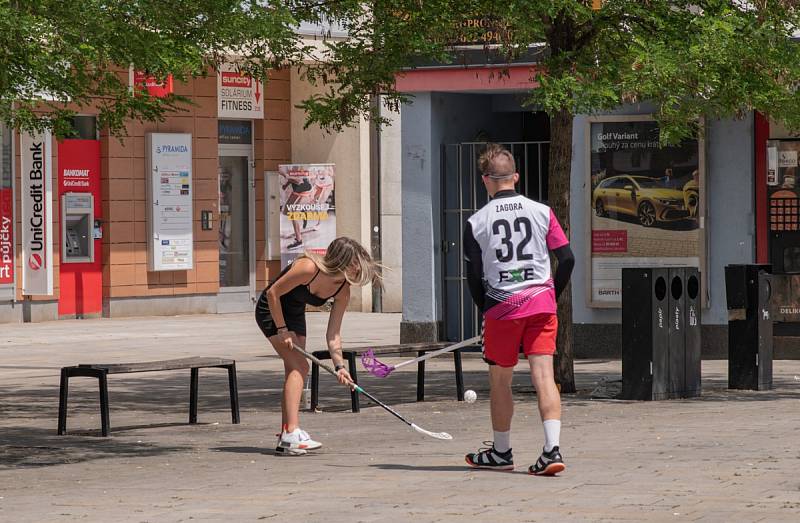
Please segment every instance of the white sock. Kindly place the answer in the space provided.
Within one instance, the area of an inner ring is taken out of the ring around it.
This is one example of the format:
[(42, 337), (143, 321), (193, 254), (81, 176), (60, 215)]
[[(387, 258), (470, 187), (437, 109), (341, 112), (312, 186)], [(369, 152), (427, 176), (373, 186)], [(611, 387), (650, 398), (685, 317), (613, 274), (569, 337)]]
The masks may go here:
[(545, 435), (545, 441), (544, 452), (550, 452), (555, 446), (559, 446), (559, 441), (561, 425), (561, 421), (556, 419), (544, 420), (543, 424)]
[(499, 431), (494, 431), (494, 447), (498, 452), (503, 453), (508, 451), (511, 449), (510, 440), (510, 431), (501, 432)]

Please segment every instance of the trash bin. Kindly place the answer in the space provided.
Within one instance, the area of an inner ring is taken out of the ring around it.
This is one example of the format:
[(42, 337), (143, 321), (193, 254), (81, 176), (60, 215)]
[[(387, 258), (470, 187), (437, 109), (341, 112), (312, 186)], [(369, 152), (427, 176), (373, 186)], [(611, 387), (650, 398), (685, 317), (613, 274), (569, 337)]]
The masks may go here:
[(695, 397), (701, 394), (700, 366), (701, 350), (700, 273), (696, 267), (674, 267), (670, 268), (623, 268), (622, 273), (622, 351), (623, 383), (621, 399), (649, 400)]
[(763, 264), (751, 264), (749, 265), (728, 265), (725, 269), (727, 306), (729, 318), (728, 325), (728, 385), (730, 389), (767, 390), (772, 389), (773, 343), (773, 326), (770, 309), (772, 289), (771, 282), (771, 266)]
[(622, 273), (622, 366), (623, 380), (621, 398), (633, 400), (656, 400), (668, 398), (669, 355), (668, 350), (668, 294), (669, 270), (658, 268), (623, 268)]
[(686, 330), (685, 325), (685, 307), (684, 272), (682, 268), (669, 268), (669, 279), (668, 306), (669, 315), (668, 324), (668, 356), (669, 360), (668, 381), (668, 398), (681, 398), (685, 387), (685, 358), (686, 354), (685, 337)]
[(702, 327), (701, 314), (702, 307), (701, 284), (701, 275), (698, 269), (693, 267), (686, 267), (685, 272), (685, 319), (685, 357), (684, 361), (685, 369), (684, 389), (681, 397), (686, 398), (697, 397), (701, 395), (701, 368), (702, 340), (701, 331)]

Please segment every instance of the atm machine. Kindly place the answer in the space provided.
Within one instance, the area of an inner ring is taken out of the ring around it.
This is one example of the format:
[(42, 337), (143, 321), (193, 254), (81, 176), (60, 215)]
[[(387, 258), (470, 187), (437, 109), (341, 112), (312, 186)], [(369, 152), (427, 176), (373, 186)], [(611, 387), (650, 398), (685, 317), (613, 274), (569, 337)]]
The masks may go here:
[(61, 203), (63, 231), (61, 263), (94, 263), (94, 243), (93, 239), (94, 221), (94, 198), (92, 193), (80, 193), (68, 192), (63, 194)]

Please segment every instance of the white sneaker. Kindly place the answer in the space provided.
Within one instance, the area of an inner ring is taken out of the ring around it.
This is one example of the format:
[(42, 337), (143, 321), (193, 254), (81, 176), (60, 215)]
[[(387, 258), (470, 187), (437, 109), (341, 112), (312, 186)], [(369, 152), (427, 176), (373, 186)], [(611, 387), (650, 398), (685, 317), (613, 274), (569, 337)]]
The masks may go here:
[(306, 445), (306, 450), (314, 450), (318, 449), (322, 447), (322, 443), (316, 441), (311, 438), (307, 432), (303, 430), (298, 428), (300, 432), (300, 441)]
[(276, 449), (276, 453), (280, 455), (294, 455), (292, 456), (305, 455), (310, 450), (314, 450), (320, 448), (322, 444), (311, 439), (307, 433), (301, 429), (298, 428), (291, 432), (281, 431)]

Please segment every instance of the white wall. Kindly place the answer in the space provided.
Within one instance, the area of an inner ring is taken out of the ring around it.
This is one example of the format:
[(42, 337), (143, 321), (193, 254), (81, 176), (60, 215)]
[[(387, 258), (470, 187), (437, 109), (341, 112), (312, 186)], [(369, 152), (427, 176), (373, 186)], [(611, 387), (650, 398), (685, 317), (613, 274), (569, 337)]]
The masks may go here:
[[(338, 133), (327, 133), (316, 124), (304, 129), (306, 117), (304, 110), (294, 107), (315, 92), (322, 92), (321, 88), (315, 88), (301, 79), (297, 71), (293, 69), (291, 77), (291, 135), (292, 163), (336, 163), (335, 197), (336, 204), (337, 236), (349, 236), (359, 241), (369, 250), (370, 243), (369, 172), (369, 136), (368, 127), (362, 122), (355, 127), (348, 128)], [(371, 287), (365, 287), (361, 289), (353, 289), (351, 293), (351, 310), (366, 312), (372, 311)]]

